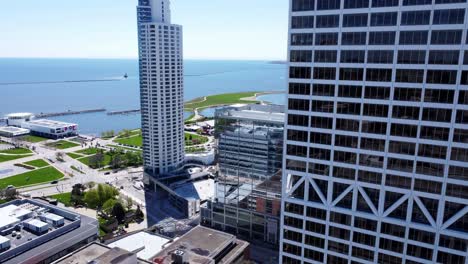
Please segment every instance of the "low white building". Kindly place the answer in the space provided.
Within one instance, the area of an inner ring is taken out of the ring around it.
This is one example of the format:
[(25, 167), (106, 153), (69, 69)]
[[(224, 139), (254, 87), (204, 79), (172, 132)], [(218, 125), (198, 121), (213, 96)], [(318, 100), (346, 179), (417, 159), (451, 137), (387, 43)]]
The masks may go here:
[(50, 225), (55, 227), (64, 225), (65, 222), (64, 217), (55, 214), (49, 213), (44, 214), (39, 216), (40, 220), (47, 223)]
[(47, 232), (49, 227), (49, 224), (41, 221), (37, 219), (33, 219), (29, 221), (23, 223), (25, 228), (29, 230), (31, 232), (37, 234), (43, 234)]
[(132, 252), (136, 252), (138, 258), (146, 260), (151, 260), (152, 257), (160, 252), (172, 242), (172, 241), (164, 237), (154, 234), (143, 231), (130, 235), (118, 240), (107, 245), (112, 248), (116, 248), (116, 247)]
[(10, 248), (10, 245), (11, 247), (10, 239), (6, 238), (7, 237), (0, 236), (0, 251), (2, 251), (6, 249)]
[(27, 122), (33, 119), (33, 114), (31, 113), (13, 113), (5, 116), (7, 125), (9, 126), (22, 127), (23, 122)]
[(59, 121), (43, 119), (36, 120), (32, 120), (28, 122), (23, 122), (22, 127), (30, 130), (32, 134), (49, 138), (55, 139), (73, 136), (77, 135), (78, 129), (78, 125), (73, 123), (68, 123)]
[(29, 134), (31, 130), (22, 128), (10, 126), (6, 126), (4, 127), (0, 127), (0, 136), (9, 137), (9, 138), (14, 137), (25, 135)]

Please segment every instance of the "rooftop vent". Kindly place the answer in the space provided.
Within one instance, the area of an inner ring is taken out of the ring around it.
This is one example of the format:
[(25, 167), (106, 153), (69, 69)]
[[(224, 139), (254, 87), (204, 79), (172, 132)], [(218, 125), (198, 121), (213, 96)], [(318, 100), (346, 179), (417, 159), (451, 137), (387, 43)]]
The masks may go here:
[(175, 250), (172, 254), (172, 260), (174, 264), (184, 264), (188, 263), (187, 258), (187, 254), (182, 250)]

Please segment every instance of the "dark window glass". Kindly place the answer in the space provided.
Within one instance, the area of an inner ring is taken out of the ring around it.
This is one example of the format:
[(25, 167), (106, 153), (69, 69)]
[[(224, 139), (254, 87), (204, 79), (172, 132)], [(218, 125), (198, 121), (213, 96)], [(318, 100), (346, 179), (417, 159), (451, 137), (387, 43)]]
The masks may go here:
[(429, 64), (433, 64), (454, 65), (458, 65), (459, 57), (459, 51), (457, 50), (450, 50), (452, 51), (446, 50), (431, 50), (429, 53)]
[(426, 121), (443, 122), (450, 122), (451, 118), (452, 110), (450, 109), (429, 108), (423, 108), (423, 113), (422, 120)]
[(372, 7), (385, 7), (398, 6), (399, 1), (397, 0), (372, 0)]
[(322, 46), (333, 45), (337, 45), (338, 43), (338, 33), (318, 33), (316, 34), (315, 45)]
[(400, 34), (399, 44), (402, 45), (423, 45), (427, 44), (428, 36), (428, 31), (401, 31)]
[(431, 89), (430, 89), (426, 89), (424, 98), (424, 102), (443, 103), (447, 103), (452, 104), (454, 99), (454, 90)]
[(340, 0), (317, 0), (317, 10), (325, 10), (340, 9)]
[(288, 114), (288, 125), (297, 126), (309, 127), (309, 117), (307, 116), (300, 115)]
[(416, 229), (410, 228), (409, 233), (409, 239), (416, 241), (418, 241), (429, 244), (433, 244), (435, 239), (435, 234), (429, 232)]
[(291, 23), (291, 27), (294, 29), (307, 28), (313, 28), (314, 26), (314, 17), (312, 16), (293, 16), (292, 19)]
[(379, 173), (372, 172), (368, 171), (359, 170), (358, 175), (358, 180), (361, 181), (380, 185), (381, 183), (382, 175)]
[(456, 70), (451, 71), (447, 70), (428, 70), (427, 73), (426, 83), (445, 84), (456, 84), (457, 72)]
[(402, 106), (395, 105), (393, 108), (392, 116), (393, 118), (404, 119), (415, 120), (419, 120), (419, 107)]
[(362, 92), (362, 88), (361, 86), (345, 85), (340, 85), (338, 91), (338, 96), (340, 97), (357, 98), (361, 98)]
[(289, 94), (293, 94), (308, 95), (310, 94), (310, 84), (302, 83), (289, 83)]
[(434, 127), (426, 126), (421, 126), (420, 138), (425, 139), (447, 141), (449, 136), (449, 128)]
[(443, 146), (430, 145), (426, 144), (419, 144), (419, 147), (418, 156), (422, 157), (426, 157), (438, 159), (444, 159), (446, 158), (447, 148)]
[(407, 249), (407, 253), (408, 255), (416, 257), (425, 259), (430, 260), (432, 259), (433, 250), (431, 249), (426, 248), (418, 246), (408, 244)]
[(344, 8), (347, 9), (364, 8), (370, 7), (369, 6), (369, 0), (344, 0)]
[(393, 158), (388, 158), (387, 169), (391, 170), (407, 172), (412, 172), (414, 163), (412, 160), (401, 159)]
[(382, 135), (386, 134), (387, 124), (388, 123), (379, 122), (375, 122), (365, 121), (367, 122), (363, 122), (362, 128), (362, 132), (365, 133), (376, 134), (380, 134)]
[[(404, 238), (406, 230), (404, 226), (382, 222), (381, 228), (381, 232), (384, 234), (385, 234), (397, 237)], [(386, 195), (392, 194), (390, 192), (386, 192)]]
[(432, 30), (431, 40), (431, 44), (443, 45), (460, 44), (461, 44), (462, 31), (460, 30), (434, 30), (433, 32)]
[(390, 69), (375, 69), (369, 68), (371, 69), (366, 69), (366, 81), (385, 82), (390, 82), (392, 78), (392, 70)]
[(468, 65), (468, 51), (464, 51), (464, 55), (463, 62), (464, 65)]
[(319, 28), (331, 28), (338, 27), (339, 25), (339, 15), (321, 15), (316, 17), (316, 27)]
[(343, 15), (343, 23), (342, 21), (343, 27), (366, 27), (367, 25), (368, 17), (367, 13), (362, 13), (364, 14), (347, 14)]
[(307, 157), (307, 147), (294, 145), (287, 145), (287, 154), (290, 155), (300, 157)]
[(444, 252), (442, 251), (438, 251), (437, 260), (438, 263), (465, 263), (466, 259), (464, 256), (457, 255), (449, 253)]
[(293, 0), (292, 3), (292, 11), (305, 11), (314, 10), (314, 4), (315, 4), (314, 0)]
[[(338, 151), (334, 151), (334, 156), (333, 161), (336, 162), (346, 163), (351, 164), (355, 164), (356, 162), (356, 153), (352, 152)], [(354, 180), (354, 172), (353, 174), (349, 174), (346, 176), (344, 177), (349, 177)], [(355, 171), (353, 170), (352, 170), (353, 172)], [(340, 176), (343, 177), (343, 175)]]
[(468, 124), (468, 111), (464, 110), (458, 110), (457, 112), (456, 119), (456, 123), (464, 124)]
[[(439, 246), (451, 249), (453, 249), (465, 252), (467, 248), (467, 243), (468, 241), (463, 239), (453, 237), (441, 234), (440, 237), (439, 242)], [(451, 263), (455, 263), (457, 262), (453, 262)]]
[(290, 75), (289, 73), (290, 78), (305, 79), (310, 79), (311, 77), (311, 68), (309, 67), (290, 67)]
[(331, 63), (335, 63), (337, 59), (337, 51), (335, 50), (315, 50), (314, 62)]
[(321, 96), (334, 97), (335, 87), (334, 85), (324, 84), (314, 84), (313, 87), (312, 95), (317, 96)]
[(461, 148), (457, 148), (453, 147), (452, 150), (451, 156), (451, 160), (457, 161), (466, 162), (468, 161), (468, 150), (466, 149)]
[(394, 54), (393, 50), (369, 50), (368, 52), (367, 63), (386, 64), (392, 64), (393, 62), (393, 58)]
[(411, 101), (416, 102), (421, 101), (421, 89), (417, 88), (397, 88), (399, 87), (395, 88), (394, 96), (394, 100), (399, 101)]
[(401, 25), (426, 25), (430, 24), (430, 19), (431, 11), (427, 10), (429, 11), (408, 11), (402, 12)]
[(334, 80), (336, 77), (336, 68), (329, 68), (315, 67), (314, 70), (314, 79), (319, 79)]
[(425, 50), (399, 50), (398, 53), (398, 64), (425, 64), (426, 52)]
[(313, 34), (311, 33), (293, 33), (295, 34), (291, 34), (291, 45), (294, 46), (304, 46), (313, 45)]
[(333, 113), (334, 106), (334, 102), (332, 101), (325, 101), (313, 100), (312, 103), (312, 107), (311, 111), (316, 112), (320, 112)]
[(310, 101), (309, 100), (299, 99), (289, 99), (288, 102), (288, 109), (293, 110), (305, 111), (309, 111), (310, 103)]
[(355, 115), (359, 115), (360, 113), (360, 109), (361, 105), (358, 103), (338, 103), (337, 112), (339, 114)]
[(412, 180), (408, 177), (399, 176), (395, 175), (387, 174), (386, 176), (385, 185), (387, 186), (399, 188), (408, 189), (408, 190), (411, 189)]
[(422, 83), (423, 81), (424, 74), (424, 70), (403, 69), (402, 69), (397, 69), (396, 76), (396, 82), (416, 83)]
[(342, 50), (341, 53), (340, 58), (340, 62), (343, 63), (364, 63), (365, 57), (365, 51), (357, 50)]
[(332, 139), (332, 135), (323, 133), (317, 133), (314, 132), (310, 133), (310, 142), (312, 143), (328, 145), (331, 144)]
[(291, 50), (290, 55), (290, 61), (293, 62), (312, 62), (312, 51), (310, 50)]
[(386, 87), (368, 86), (366, 86), (365, 89), (365, 96), (363, 96), (367, 99), (376, 99), (385, 100), (389, 99), (390, 95), (390, 88)]
[(386, 31), (380, 31), (378, 32), (370, 32), (369, 39), (369, 45), (394, 45), (395, 43), (395, 35), (396, 33), (392, 31), (384, 32)]
[(335, 146), (338, 146), (352, 148), (357, 148), (358, 144), (358, 137), (341, 135), (335, 135)]
[(448, 24), (464, 24), (465, 9), (449, 9), (447, 10), (436, 10), (434, 11), (434, 15), (433, 24), (437, 25)]
[[(380, 238), (380, 246), (378, 246), (382, 249), (399, 253), (401, 253), (403, 252), (404, 244), (401, 242), (396, 241), (384, 238)], [(384, 262), (387, 263), (392, 263), (390, 262)]]
[(364, 116), (386, 117), (388, 116), (388, 105), (367, 104), (364, 104), (364, 108), (363, 113)]
[(444, 175), (444, 167), (446, 167), (442, 164), (440, 164), (429, 162), (420, 162), (418, 161), (416, 165), (416, 172), (420, 174), (423, 174), (432, 176), (443, 177)]
[(342, 37), (341, 44), (344, 45), (365, 45), (366, 43), (366, 32), (344, 32), (342, 33)]
[(397, 19), (398, 13), (396, 12), (384, 12), (382, 13), (372, 13), (371, 18), (371, 26), (375, 27), (376, 26), (393, 26), (397, 24)]
[(343, 119), (339, 119), (339, 117), (336, 121), (336, 129), (338, 130), (347, 131), (351, 131), (358, 132), (359, 130), (359, 121), (357, 120)]
[(435, 4), (445, 4), (460, 3), (466, 3), (466, 0), (435, 0)]
[(459, 93), (458, 103), (461, 104), (467, 105), (468, 103), (468, 91), (464, 90), (461, 90)]
[(375, 231), (377, 228), (377, 221), (369, 219), (359, 217), (355, 216), (354, 227), (366, 230), (370, 230)]
[(333, 124), (333, 120), (332, 118), (322, 117), (315, 117), (315, 116), (311, 118), (311, 127), (327, 129), (332, 129)]
[(403, 6), (407, 6), (420, 5), (430, 5), (432, 4), (432, 0), (403, 0)]
[(384, 162), (383, 164), (384, 157), (375, 155), (360, 154), (359, 157), (359, 165), (364, 166), (378, 168), (383, 168)]
[(308, 133), (304, 131), (300, 131), (291, 129), (288, 129), (287, 138), (292, 141), (307, 142), (308, 140)]
[(331, 154), (330, 150), (324, 149), (314, 148), (310, 148), (309, 151), (309, 158), (313, 159), (326, 160), (330, 160), (330, 156)]
[(460, 84), (464, 85), (468, 85), (468, 71), (462, 71), (461, 81)]
[(399, 124), (392, 124), (391, 127), (391, 135), (393, 136), (406, 137), (415, 138), (417, 137), (417, 133), (418, 127), (413, 125)]

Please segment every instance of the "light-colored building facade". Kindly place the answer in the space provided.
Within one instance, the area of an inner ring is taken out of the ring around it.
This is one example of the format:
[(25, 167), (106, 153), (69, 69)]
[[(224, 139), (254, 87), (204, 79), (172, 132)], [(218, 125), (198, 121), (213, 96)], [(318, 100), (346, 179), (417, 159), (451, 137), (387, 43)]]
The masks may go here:
[(289, 55), (289, 85), (284, 160), (281, 247), (281, 263), (467, 263), (468, 215), (468, 95), (467, 1), (461, 0), (290, 0)]
[(144, 165), (147, 184), (151, 184), (150, 178), (170, 173), (179, 169), (184, 160), (184, 134), (183, 127), (184, 123), (183, 116), (183, 70), (182, 27), (171, 23), (170, 4), (169, 0), (140, 0), (137, 8), (138, 26), (139, 50), (140, 89), (141, 105)]

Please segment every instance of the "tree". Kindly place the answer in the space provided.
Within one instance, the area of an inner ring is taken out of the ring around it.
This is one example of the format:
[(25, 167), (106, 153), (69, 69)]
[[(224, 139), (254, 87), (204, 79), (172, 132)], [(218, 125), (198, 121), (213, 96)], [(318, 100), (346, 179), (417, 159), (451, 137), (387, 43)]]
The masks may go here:
[(59, 161), (63, 162), (64, 160), (64, 153), (62, 152), (57, 152), (56, 155), (56, 159)]
[(71, 197), (71, 203), (75, 205), (83, 204), (84, 192), (84, 190), (87, 188), (82, 184), (79, 183), (72, 186)]
[(143, 220), (144, 218), (144, 214), (141, 209), (139, 205), (137, 205), (137, 208), (135, 212), (135, 216), (138, 220), (139, 219)]
[(111, 163), (110, 163), (112, 168), (115, 169), (117, 169), (121, 167), (125, 164), (125, 160), (120, 153), (117, 153), (112, 156)]
[(109, 215), (110, 214), (112, 213), (113, 209), (113, 208), (117, 202), (118, 201), (114, 199), (110, 199), (108, 200), (103, 204), (102, 209), (105, 213)]
[(125, 219), (125, 210), (121, 203), (120, 202), (116, 202), (112, 210), (112, 215), (118, 220), (119, 224), (123, 223)]
[(127, 211), (132, 209), (133, 205), (133, 200), (129, 197), (127, 196), (125, 200), (125, 204), (127, 209)]
[(94, 155), (90, 157), (89, 158), (89, 166), (93, 168), (99, 168), (101, 167), (105, 157), (104, 158), (104, 154), (100, 152), (99, 152)]
[(93, 189), (87, 192), (86, 193), (84, 197), (84, 201), (87, 205), (90, 208), (94, 209), (99, 207), (100, 206), (100, 202), (99, 197), (97, 191)]

